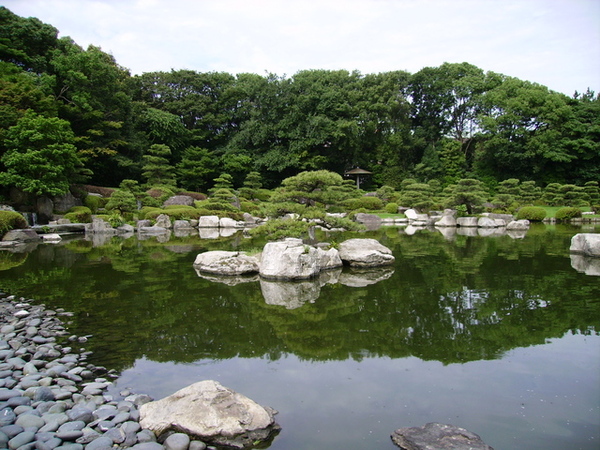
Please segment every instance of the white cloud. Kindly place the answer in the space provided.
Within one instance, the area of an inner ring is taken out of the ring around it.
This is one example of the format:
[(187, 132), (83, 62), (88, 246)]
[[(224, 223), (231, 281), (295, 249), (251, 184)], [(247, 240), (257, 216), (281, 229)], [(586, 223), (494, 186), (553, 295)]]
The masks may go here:
[(199, 71), (252, 72), (262, 74), (266, 72), (291, 75), (300, 70), (316, 68), (357, 70), (366, 73), (405, 69), (413, 73), (426, 66), (436, 66), (446, 62), (469, 62), (479, 67), (547, 85), (552, 89), (572, 94), (574, 90), (600, 89), (600, 3), (596, 0), (354, 0), (29, 0), (5, 0), (4, 5), (19, 15), (36, 17), (51, 24), (83, 46), (93, 44), (114, 55), (118, 63), (131, 69), (133, 73), (186, 68)]

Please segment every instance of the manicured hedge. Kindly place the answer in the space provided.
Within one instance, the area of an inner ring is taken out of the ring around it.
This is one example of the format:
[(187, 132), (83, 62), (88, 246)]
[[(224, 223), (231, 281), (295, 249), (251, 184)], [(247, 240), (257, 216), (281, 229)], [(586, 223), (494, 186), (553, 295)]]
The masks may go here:
[(577, 218), (582, 217), (582, 212), (580, 208), (572, 207), (564, 207), (555, 212), (555, 216), (556, 220), (569, 220), (573, 218)]
[(546, 216), (546, 209), (539, 207), (522, 207), (517, 213), (517, 220), (523, 220), (525, 219), (531, 221), (542, 221)]

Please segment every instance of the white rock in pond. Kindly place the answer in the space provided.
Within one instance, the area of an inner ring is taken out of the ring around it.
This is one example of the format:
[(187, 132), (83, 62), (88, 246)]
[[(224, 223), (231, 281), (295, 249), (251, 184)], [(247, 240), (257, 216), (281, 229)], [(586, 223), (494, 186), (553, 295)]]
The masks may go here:
[(245, 396), (225, 387), (212, 379), (195, 383), (178, 391), (171, 395), (160, 400), (146, 403), (140, 407), (140, 424), (142, 428), (152, 430), (158, 437), (170, 431), (182, 432), (186, 434), (214, 444), (229, 445), (237, 443), (240, 448), (245, 440), (264, 439), (268, 437), (269, 432), (263, 432), (275, 425), (272, 413)]
[(111, 235), (116, 233), (116, 230), (106, 221), (100, 218), (94, 217), (93, 216), (92, 223), (85, 224), (85, 234), (109, 234)]
[(318, 253), (316, 248), (308, 245), (303, 244), (301, 239), (289, 238), (279, 241), (266, 243), (262, 253), (260, 265), (260, 275), (266, 278), (279, 279), (307, 279), (317, 275), (320, 270)]
[(371, 267), (392, 264), (395, 260), (391, 250), (384, 246), (374, 239), (350, 239), (343, 242), (339, 246), (339, 255), (342, 260), (351, 266), (360, 267)]
[(242, 228), (245, 226), (244, 222), (239, 222), (233, 219), (226, 217), (224, 217), (219, 219), (219, 226), (222, 228)]
[(194, 229), (188, 220), (175, 220), (173, 224), (173, 229), (174, 231), (183, 230)]
[(169, 216), (165, 214), (159, 214), (156, 219), (154, 226), (158, 227), (167, 228), (171, 228), (172, 226), (171, 220)]
[(495, 220), (488, 217), (480, 217), (477, 222), (477, 226), (481, 228), (494, 228), (498, 227), (498, 225)]
[(449, 214), (444, 213), (441, 218), (437, 221), (435, 222), (435, 226), (440, 227), (456, 227), (457, 225), (457, 221), (453, 214), (451, 213), (447, 213)]
[(478, 218), (476, 217), (461, 217), (457, 218), (457, 225), (461, 227), (477, 227), (478, 225)]
[(507, 231), (512, 230), (528, 230), (530, 226), (530, 224), (529, 220), (523, 219), (521, 220), (514, 220), (509, 222), (506, 226)]
[(600, 233), (579, 233), (574, 236), (571, 240), (570, 253), (582, 254), (588, 256), (596, 257), (600, 257)]
[(198, 227), (201, 228), (218, 228), (219, 226), (219, 217), (217, 216), (202, 216), (199, 218)]
[(208, 251), (197, 255), (193, 266), (199, 271), (224, 275), (239, 275), (249, 273), (254, 273), (259, 271), (258, 259), (250, 256), (243, 252), (221, 251)]
[(335, 248), (331, 248), (327, 250), (320, 248), (316, 248), (317, 252), (318, 262), (320, 270), (332, 269), (333, 268), (342, 267), (343, 263), (339, 255), (339, 251)]
[(405, 216), (410, 220), (416, 220), (418, 217), (418, 213), (413, 209), (407, 209), (404, 213)]
[(57, 233), (51, 233), (47, 234), (42, 234), (41, 237), (44, 242), (58, 242), (62, 240), (62, 237)]

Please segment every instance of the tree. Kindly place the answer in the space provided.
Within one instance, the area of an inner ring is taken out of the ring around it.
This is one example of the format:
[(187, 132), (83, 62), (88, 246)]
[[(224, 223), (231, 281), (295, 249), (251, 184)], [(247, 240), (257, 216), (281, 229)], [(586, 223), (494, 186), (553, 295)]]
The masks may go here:
[(185, 189), (196, 191), (200, 191), (207, 188), (208, 182), (215, 174), (217, 168), (214, 155), (212, 155), (208, 149), (197, 147), (189, 147), (183, 152), (183, 156), (180, 162), (176, 165), (177, 178), (179, 185)]
[(418, 183), (414, 182), (403, 187), (401, 197), (400, 197), (402, 204), (418, 210), (426, 210), (436, 203), (430, 184)]
[(5, 167), (5, 171), (0, 173), (0, 184), (14, 186), (25, 191), (39, 196), (46, 195), (59, 195), (67, 192), (71, 183), (77, 181), (77, 176), (81, 165), (74, 142), (75, 138), (68, 122), (54, 117), (47, 118), (29, 110), (14, 126), (8, 129), (5, 138), (6, 153), (2, 156), (1, 161)]
[(295, 176), (287, 178), (283, 181), (281, 187), (276, 192), (272, 199), (272, 202), (284, 202), (289, 201), (307, 206), (314, 206), (318, 204), (327, 205), (331, 205), (351, 197), (344, 189), (336, 189), (344, 185), (344, 180), (339, 174), (324, 170), (319, 171), (308, 171), (302, 172)]
[(160, 144), (154, 144), (148, 149), (147, 153), (143, 157), (144, 162), (142, 175), (147, 181), (148, 186), (158, 185), (175, 186), (174, 168), (170, 163), (168, 158), (171, 154), (171, 150), (168, 146)]
[(468, 214), (471, 214), (487, 200), (488, 193), (484, 185), (481, 181), (474, 179), (463, 179), (458, 181), (455, 185), (451, 185), (448, 190), (448, 194), (446, 198), (446, 203), (447, 207), (451, 207), (464, 206)]
[(262, 181), (260, 173), (255, 171), (253, 171), (247, 174), (245, 181), (244, 179), (243, 187), (239, 190), (241, 195), (250, 200), (256, 198), (258, 190), (262, 187)]

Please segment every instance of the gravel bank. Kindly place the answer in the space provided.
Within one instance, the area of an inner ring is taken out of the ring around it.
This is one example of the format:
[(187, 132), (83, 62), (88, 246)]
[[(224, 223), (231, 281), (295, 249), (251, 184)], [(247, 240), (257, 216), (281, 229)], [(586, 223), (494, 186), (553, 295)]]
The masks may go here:
[(199, 441), (190, 441), (186, 435), (173, 434), (162, 443), (158, 443), (153, 433), (139, 426), (139, 406), (153, 399), (145, 395), (122, 391), (117, 397), (106, 393), (116, 375), (102, 367), (94, 366), (86, 362), (90, 353), (81, 347), (88, 338), (69, 335), (63, 323), (71, 314), (61, 309), (51, 310), (23, 299), (0, 292), (0, 449), (23, 450), (84, 450), (101, 450), (119, 448), (133, 448), (141, 450), (200, 450), (212, 448)]

